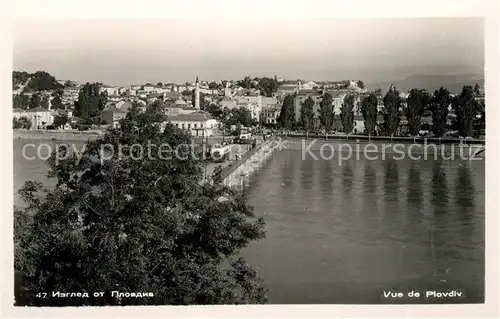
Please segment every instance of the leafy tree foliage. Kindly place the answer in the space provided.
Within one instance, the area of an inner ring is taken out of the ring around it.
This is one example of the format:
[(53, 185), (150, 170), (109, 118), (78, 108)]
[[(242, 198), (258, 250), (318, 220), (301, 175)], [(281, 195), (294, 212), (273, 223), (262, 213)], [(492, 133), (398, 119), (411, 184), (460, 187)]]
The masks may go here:
[(277, 120), (279, 126), (286, 129), (290, 129), (294, 126), (295, 120), (294, 100), (294, 96), (292, 95), (286, 95), (282, 104), (280, 114)]
[(23, 116), (18, 119), (14, 117), (13, 120), (13, 129), (29, 129), (32, 127), (32, 123), (30, 119), (26, 117)]
[(235, 83), (245, 89), (250, 89), (255, 88), (259, 89), (262, 95), (270, 97), (273, 93), (277, 91), (278, 84), (276, 79), (272, 78), (265, 77), (259, 78), (256, 77), (252, 80), (248, 75), (242, 80)]
[(29, 75), (30, 79), (25, 88), (26, 90), (39, 91), (48, 91), (63, 88), (63, 85), (58, 82), (55, 77), (48, 73), (44, 71), (38, 71)]
[(64, 82), (64, 87), (67, 88), (75, 88), (77, 87), (77, 83), (73, 81), (68, 80)]
[(58, 128), (67, 124), (69, 120), (67, 114), (61, 114), (54, 117), (53, 126), (56, 128)]
[(51, 102), (52, 106), (52, 109), (64, 109), (64, 106), (62, 102), (61, 97), (59, 94), (55, 94)]
[(222, 110), (220, 106), (218, 104), (214, 103), (206, 103), (204, 109), (206, 111), (216, 118), (220, 118), (222, 114)]
[(49, 109), (50, 102), (49, 100), (49, 96), (45, 95), (42, 99), (41, 104), (40, 104), (42, 108)]
[(343, 126), (343, 130), (346, 134), (350, 134), (353, 130), (354, 126), (354, 95), (350, 94), (348, 94), (344, 99), (341, 110), (341, 115), (340, 113), (341, 121)]
[(277, 91), (278, 84), (276, 79), (265, 77), (258, 79), (258, 87), (260, 90), (262, 95), (269, 97), (272, 96), (273, 93)]
[(333, 101), (332, 97), (329, 93), (325, 93), (327, 94), (324, 94), (322, 99), (320, 103), (320, 110), (319, 119), (322, 126), (327, 132), (329, 132), (333, 130), (334, 122), (335, 115), (333, 107)]
[(23, 71), (13, 71), (12, 76), (13, 87), (14, 86), (27, 84), (27, 82), (30, 78), (32, 76), (30, 73)]
[(40, 94), (39, 93), (35, 93), (31, 95), (29, 104), (30, 108), (36, 108), (41, 106), (42, 99)]
[(474, 90), (472, 86), (464, 86), (462, 90), (460, 95), (455, 97), (452, 101), (452, 105), (455, 111), (457, 118), (459, 135), (463, 137), (472, 136), (472, 123), (475, 116), (477, 108), (476, 103)]
[(300, 111), (300, 116), (301, 124), (307, 135), (313, 128), (314, 124), (314, 109), (315, 101), (310, 97), (309, 97), (302, 103)]
[(98, 116), (105, 106), (107, 101), (107, 94), (104, 92), (100, 93), (101, 83), (87, 83), (80, 89), (78, 99), (75, 103), (75, 115), (79, 117), (85, 118), (89, 118)]
[(215, 90), (219, 88), (219, 85), (215, 82), (210, 82), (208, 86), (210, 88), (208, 89)]
[(251, 83), (252, 81), (250, 77), (248, 76), (247, 76), (241, 81), (237, 81), (237, 85), (238, 85), (246, 89), (250, 89), (251, 87)]
[(374, 134), (376, 125), (377, 125), (378, 103), (377, 97), (373, 93), (366, 97), (362, 99), (361, 111), (364, 119), (366, 133), (370, 136)]
[(250, 110), (244, 107), (239, 108), (235, 108), (230, 110), (226, 108), (222, 111), (222, 116), (221, 114), (222, 121), (227, 129), (233, 125), (241, 125), (247, 127), (251, 127), (254, 122), (253, 122)]
[(17, 108), (22, 109), (24, 110), (29, 108), (30, 104), (30, 98), (26, 95), (22, 93), (21, 94), (13, 96), (13, 108)]
[(450, 106), (451, 100), (450, 94), (448, 90), (442, 87), (435, 91), (431, 100), (430, 107), (432, 114), (432, 123), (433, 121), (432, 130), (436, 137), (441, 137), (444, 135), (445, 131), (448, 113), (448, 107)]
[[(15, 213), (17, 235), (16, 268), (23, 273), (22, 283), (29, 292), (23, 296), (19, 291), (15, 298), (31, 305), (120, 305), (147, 304), (164, 305), (265, 303), (266, 297), (265, 290), (255, 270), (242, 259), (233, 257), (250, 242), (264, 237), (264, 222), (262, 218), (257, 219), (243, 194), (219, 184), (201, 184), (201, 156), (192, 157), (190, 148), (181, 146), (191, 145), (190, 136), (169, 123), (161, 132), (162, 115), (151, 108), (143, 113), (134, 106), (118, 128), (111, 129), (99, 140), (89, 142), (79, 162), (75, 154), (69, 154), (69, 158), (55, 162), (55, 152), (48, 162), (50, 170), (49, 175), (57, 180), (56, 188), (45, 190), (45, 199), (35, 196), (42, 189), (40, 184), (27, 182), (20, 192), (28, 207)], [(103, 298), (36, 298), (33, 294), (41, 291), (86, 292), (105, 291)], [(154, 292), (154, 298), (117, 298), (110, 295), (113, 290), (125, 292)], [(180, 155), (159, 153), (160, 146), (169, 144)], [(121, 156), (111, 156), (102, 150), (111, 151), (111, 144), (116, 152), (121, 146)], [(141, 145), (145, 156), (140, 156), (140, 148), (135, 145)]]
[(391, 85), (383, 100), (384, 108), (382, 112), (384, 120), (384, 124), (385, 134), (386, 134), (392, 137), (397, 132), (401, 118), (401, 113), (402, 101), (399, 95), (399, 93), (394, 85)]
[(409, 93), (407, 100), (407, 106), (404, 110), (408, 123), (409, 129), (412, 135), (415, 136), (417, 135), (420, 129), (421, 122), (421, 118), (424, 112), (428, 107), (431, 101), (431, 97), (426, 90), (418, 89), (412, 89)]
[(363, 81), (359, 80), (357, 82), (358, 87), (361, 87), (359, 88), (364, 89), (365, 86)]

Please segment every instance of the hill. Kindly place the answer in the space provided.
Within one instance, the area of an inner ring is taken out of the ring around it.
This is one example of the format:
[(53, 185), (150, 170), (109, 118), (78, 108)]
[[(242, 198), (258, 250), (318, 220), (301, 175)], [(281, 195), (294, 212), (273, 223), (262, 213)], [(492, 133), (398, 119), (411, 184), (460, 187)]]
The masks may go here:
[(13, 89), (15, 90), (19, 88), (19, 87), (23, 87), (23, 91), (41, 91), (62, 89), (64, 86), (57, 81), (56, 78), (47, 72), (43, 71), (38, 71), (34, 73), (30, 73), (22, 71), (13, 71)]

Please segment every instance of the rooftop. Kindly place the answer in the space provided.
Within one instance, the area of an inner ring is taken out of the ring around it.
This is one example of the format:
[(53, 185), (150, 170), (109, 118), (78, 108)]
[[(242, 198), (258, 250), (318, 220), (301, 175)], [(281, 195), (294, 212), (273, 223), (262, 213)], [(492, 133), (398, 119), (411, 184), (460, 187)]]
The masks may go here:
[(209, 114), (202, 111), (190, 114), (181, 114), (169, 117), (169, 120), (174, 121), (195, 121), (204, 122), (208, 120), (213, 119), (212, 118)]

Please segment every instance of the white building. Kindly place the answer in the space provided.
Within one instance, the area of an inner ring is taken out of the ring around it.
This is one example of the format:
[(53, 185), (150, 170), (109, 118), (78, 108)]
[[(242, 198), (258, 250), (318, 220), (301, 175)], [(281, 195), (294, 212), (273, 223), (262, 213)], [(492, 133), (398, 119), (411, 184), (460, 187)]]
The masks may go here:
[(29, 118), (31, 122), (34, 129), (41, 129), (48, 125), (52, 125), (54, 118), (50, 110), (44, 108), (38, 107), (40, 108), (29, 109), (31, 110), (26, 110), (25, 114), (23, 116)]
[(262, 108), (261, 121), (265, 124), (273, 124), (273, 125), (277, 124), (277, 121), (279, 117), (281, 109), (278, 105), (268, 105), (270, 106), (265, 106)]
[(198, 111), (190, 114), (181, 114), (169, 117), (168, 119), (172, 124), (181, 129), (188, 130), (194, 136), (211, 136), (218, 125), (216, 120), (211, 117), (208, 113), (202, 111)]
[(13, 117), (19, 119), (19, 118), (24, 116), (25, 118), (26, 116), (26, 110), (21, 109), (17, 108), (14, 108), (13, 111)]
[(143, 89), (144, 91), (149, 93), (150, 92), (156, 91), (155, 90), (155, 86), (151, 84), (148, 84), (144, 85)]
[(100, 92), (106, 92), (108, 96), (119, 95), (120, 93), (120, 88), (116, 87), (108, 86), (103, 86), (100, 88)]

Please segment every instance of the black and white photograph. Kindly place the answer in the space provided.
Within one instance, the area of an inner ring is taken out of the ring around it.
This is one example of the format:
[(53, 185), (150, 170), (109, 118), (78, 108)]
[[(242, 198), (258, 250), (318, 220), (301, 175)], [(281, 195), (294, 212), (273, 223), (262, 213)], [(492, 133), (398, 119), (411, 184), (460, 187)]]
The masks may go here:
[[(240, 19), (236, 16), (190, 16), (187, 4), (177, 17), (51, 18), (33, 14), (24, 19), (11, 17), (12, 69), (8, 86), (13, 100), (8, 139), (11, 156), (12, 200), (13, 276), (13, 299), (8, 302), (13, 308), (56, 307), (239, 305), (482, 305), (497, 298), (486, 293), (486, 250), (498, 250), (498, 242), (486, 242), (486, 214), (496, 214), (495, 208), (486, 203), (487, 176), (486, 161), (486, 120), (492, 107), (486, 96), (499, 87), (486, 82), (486, 17), (478, 16), (329, 17)], [(146, 3), (132, 2), (153, 11), (161, 9)], [(99, 12), (98, 1), (87, 4)], [(293, 2), (278, 2), (283, 6), (293, 6)], [(224, 13), (224, 4), (213, 2)]]

